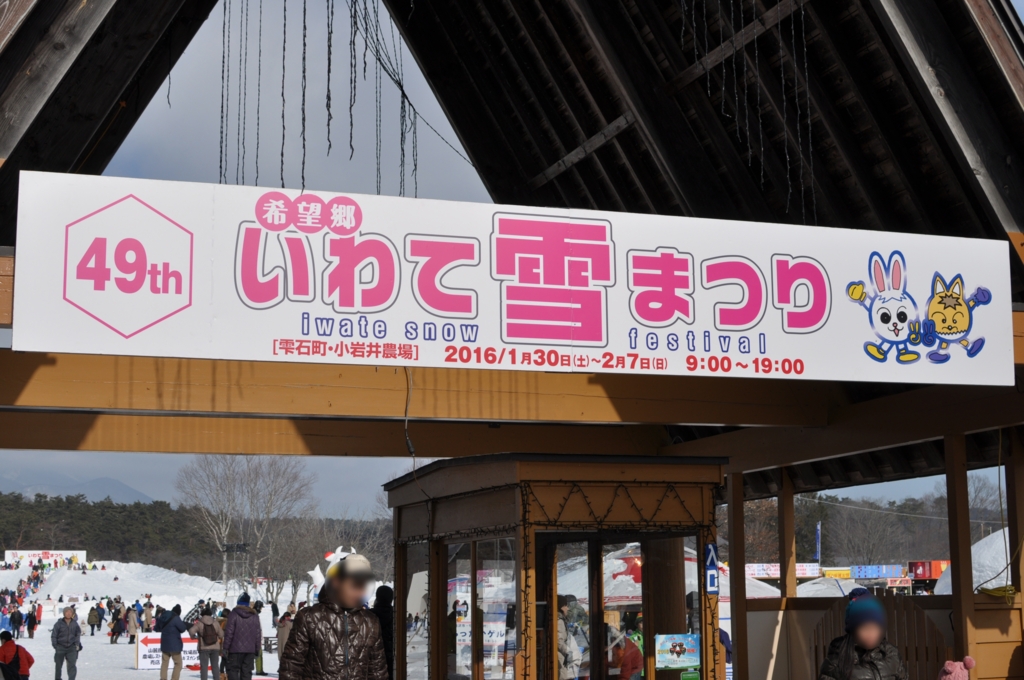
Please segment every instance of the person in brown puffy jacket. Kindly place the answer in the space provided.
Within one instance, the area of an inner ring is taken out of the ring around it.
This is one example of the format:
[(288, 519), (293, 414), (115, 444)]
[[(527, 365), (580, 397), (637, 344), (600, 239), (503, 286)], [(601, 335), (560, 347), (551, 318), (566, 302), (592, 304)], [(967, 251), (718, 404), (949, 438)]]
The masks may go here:
[(368, 586), (374, 577), (369, 562), (363, 555), (350, 554), (330, 566), (327, 571), (327, 580), (319, 594), (317, 604), (300, 610), (296, 616), (280, 661), (279, 680), (388, 680), (388, 671), (379, 621), (371, 611), (363, 608)]

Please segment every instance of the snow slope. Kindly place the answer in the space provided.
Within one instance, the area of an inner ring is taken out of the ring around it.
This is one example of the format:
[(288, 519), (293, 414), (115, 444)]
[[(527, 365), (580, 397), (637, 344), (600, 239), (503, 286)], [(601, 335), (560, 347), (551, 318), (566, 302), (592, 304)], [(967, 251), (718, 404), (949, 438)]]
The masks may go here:
[[(152, 593), (154, 602), (169, 608), (178, 603), (186, 611), (200, 599), (214, 599), (223, 600), (224, 588), (203, 577), (181, 574), (155, 566), (135, 563), (97, 562), (97, 571), (82, 572), (59, 569), (52, 571), (37, 595), (39, 601), (45, 601), (48, 594), (54, 601), (61, 595), (82, 597), (86, 593), (91, 597), (121, 596), (124, 601), (133, 602), (137, 599), (144, 601), (146, 593)], [(13, 571), (0, 571), (0, 587), (14, 587), (21, 578), (26, 578), (30, 571), (28, 567)], [(106, 571), (98, 570), (106, 565)]]
[[(98, 571), (81, 572), (59, 569), (52, 571), (36, 596), (44, 605), (43, 620), (34, 640), (23, 638), (20, 642), (36, 659), (31, 676), (40, 678), (51, 677), (54, 667), (52, 650), (49, 640), (50, 630), (59, 615), (57, 611), (64, 606), (56, 602), (62, 594), (66, 602), (71, 597), (95, 596), (99, 598), (120, 596), (124, 602), (145, 601), (145, 594), (151, 594), (154, 603), (169, 609), (178, 603), (186, 612), (200, 599), (221, 601), (225, 598), (223, 586), (203, 577), (181, 574), (155, 566), (136, 563), (97, 562)], [(135, 645), (127, 645), (127, 637), (122, 637), (118, 645), (110, 645), (106, 627), (91, 637), (84, 621), (90, 605), (77, 604), (85, 635), (78, 665), (78, 680), (157, 680), (159, 672), (135, 670)], [(18, 570), (0, 571), (0, 587), (14, 587), (21, 578), (27, 577), (30, 570), (25, 567)], [(257, 677), (276, 677), (277, 655), (265, 655), (264, 670), (270, 675)], [(271, 614), (268, 606), (260, 617), (264, 636), (272, 635)], [(180, 677), (190, 679), (199, 677), (198, 671), (185, 670)], [(238, 593), (233, 586), (228, 603), (233, 606)], [(287, 591), (279, 603), (285, 608), (290, 595)], [(98, 570), (106, 565), (106, 571)]]

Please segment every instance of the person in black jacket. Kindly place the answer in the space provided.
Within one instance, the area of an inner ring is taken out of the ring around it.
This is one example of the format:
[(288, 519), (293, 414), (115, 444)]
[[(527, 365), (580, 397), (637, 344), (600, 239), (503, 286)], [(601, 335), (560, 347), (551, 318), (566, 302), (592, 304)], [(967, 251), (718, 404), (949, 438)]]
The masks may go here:
[(394, 680), (394, 610), (393, 606), (394, 592), (392, 588), (386, 585), (382, 585), (377, 588), (374, 605), (372, 611), (376, 614), (379, 621), (387, 666), (389, 679)]
[(845, 626), (846, 634), (832, 641), (827, 656), (820, 670), (818, 680), (907, 680), (908, 672), (896, 648), (885, 640), (886, 614), (883, 604), (864, 589), (860, 587), (851, 593), (845, 616)]

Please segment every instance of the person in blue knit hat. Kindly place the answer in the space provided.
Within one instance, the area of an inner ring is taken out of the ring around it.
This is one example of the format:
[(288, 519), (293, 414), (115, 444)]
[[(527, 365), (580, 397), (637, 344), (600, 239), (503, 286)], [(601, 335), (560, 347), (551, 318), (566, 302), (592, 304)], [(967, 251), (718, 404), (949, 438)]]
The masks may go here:
[(845, 615), (845, 628), (846, 634), (832, 641), (826, 658), (819, 672), (818, 680), (908, 680), (907, 669), (895, 647), (886, 641), (885, 634), (887, 619), (885, 609), (882, 603), (865, 589), (859, 588), (851, 592)]

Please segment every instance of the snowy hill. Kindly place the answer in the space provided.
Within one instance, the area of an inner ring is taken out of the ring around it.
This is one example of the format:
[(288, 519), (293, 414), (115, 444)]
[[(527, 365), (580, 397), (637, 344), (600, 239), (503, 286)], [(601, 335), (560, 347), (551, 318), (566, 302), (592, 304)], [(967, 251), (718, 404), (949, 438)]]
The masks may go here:
[[(97, 562), (97, 571), (82, 572), (57, 569), (51, 573), (37, 595), (39, 601), (45, 601), (48, 595), (56, 601), (62, 594), (67, 601), (69, 596), (112, 597), (120, 595), (124, 601), (133, 602), (137, 599), (145, 601), (145, 594), (151, 593), (155, 602), (168, 608), (179, 603), (186, 612), (198, 599), (210, 599), (223, 600), (224, 592), (223, 587), (204, 577), (181, 574), (155, 566), (136, 563), (106, 562)], [(9, 571), (0, 571), (0, 587), (14, 587), (21, 578), (25, 578), (30, 571), (27, 566), (19, 570)], [(105, 565), (106, 571), (98, 570)]]
[[(59, 614), (57, 601), (62, 594), (66, 602), (71, 597), (81, 597), (86, 593), (91, 597), (119, 596), (127, 603), (145, 599), (145, 594), (152, 594), (152, 601), (167, 608), (179, 603), (186, 612), (200, 599), (219, 601), (224, 600), (224, 586), (204, 577), (181, 574), (159, 567), (137, 563), (97, 562), (97, 571), (82, 572), (58, 569), (51, 572), (36, 597), (44, 604), (43, 622), (34, 640), (23, 639), (19, 642), (37, 659), (31, 677), (47, 677), (53, 670), (52, 651), (49, 642), (49, 631)], [(127, 638), (123, 637), (118, 645), (110, 645), (106, 627), (90, 636), (88, 626), (83, 626), (85, 635), (83, 639), (84, 649), (79, 658), (79, 680), (103, 679), (108, 680), (155, 680), (159, 673), (134, 670), (135, 646), (126, 644)], [(29, 576), (29, 567), (17, 570), (0, 571), (0, 587), (14, 587), (20, 579)], [(260, 617), (264, 635), (273, 635), (269, 606)], [(265, 655), (265, 670), (272, 676), (276, 676), (277, 664), (276, 654)], [(190, 680), (198, 677), (198, 671), (186, 670), (181, 677)], [(232, 586), (228, 606), (234, 606), (238, 591)], [(91, 605), (82, 603), (75, 607), (82, 612), (81, 621)], [(282, 608), (286, 607), (288, 598), (287, 592), (281, 599)]]

